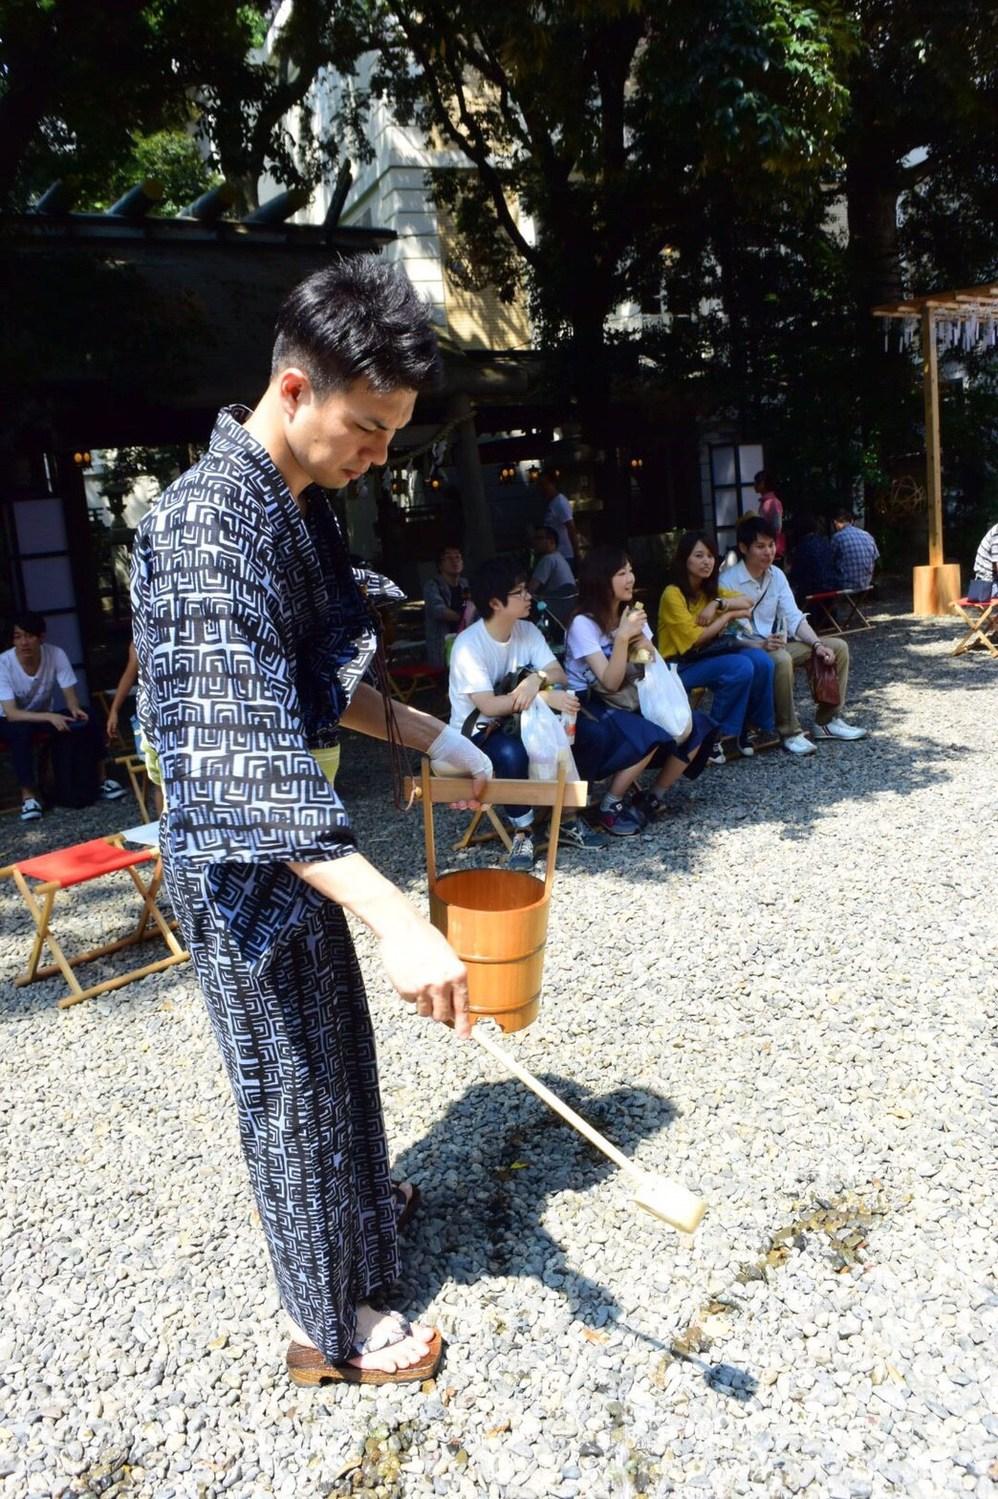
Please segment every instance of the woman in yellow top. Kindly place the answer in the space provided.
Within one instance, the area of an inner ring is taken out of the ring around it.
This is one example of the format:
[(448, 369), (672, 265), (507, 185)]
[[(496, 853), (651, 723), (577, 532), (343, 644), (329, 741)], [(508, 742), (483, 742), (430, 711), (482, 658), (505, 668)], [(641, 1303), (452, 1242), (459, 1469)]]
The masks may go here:
[[(741, 756), (754, 754), (748, 737), (749, 725), (764, 731), (767, 737), (775, 734), (773, 687), (774, 667), (769, 651), (753, 649), (744, 635), (730, 629), (734, 621), (751, 616), (752, 605), (746, 597), (718, 587), (719, 556), (712, 542), (704, 533), (686, 532), (680, 540), (672, 565), (673, 580), (661, 594), (658, 619), (658, 648), (664, 658), (676, 660), (679, 674), (686, 691), (708, 687), (712, 693), (711, 713), (723, 739), (731, 739)], [(727, 757), (722, 743), (711, 757), (712, 763), (723, 764)]]

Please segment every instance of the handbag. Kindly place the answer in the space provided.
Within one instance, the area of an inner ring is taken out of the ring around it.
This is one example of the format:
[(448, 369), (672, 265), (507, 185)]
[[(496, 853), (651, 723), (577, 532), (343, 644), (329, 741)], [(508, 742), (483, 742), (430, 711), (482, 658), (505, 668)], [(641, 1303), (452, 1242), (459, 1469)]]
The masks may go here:
[(832, 707), (839, 706), (841, 699), (835, 663), (818, 657), (813, 649), (807, 668), (813, 698), (816, 704)]
[(702, 660), (739, 652), (749, 647), (748, 642), (736, 635), (722, 634), (702, 647), (695, 647), (676, 657), (669, 657), (669, 661), (681, 665), (690, 665)]
[(998, 594), (998, 580), (987, 580), (974, 577), (968, 584), (966, 597), (969, 602), (984, 604), (990, 603)]
[(639, 694), (637, 684), (643, 669), (629, 662), (626, 668), (625, 678), (619, 687), (613, 690), (606, 689), (600, 681), (594, 677), (590, 688), (607, 706), (629, 712), (640, 712)]

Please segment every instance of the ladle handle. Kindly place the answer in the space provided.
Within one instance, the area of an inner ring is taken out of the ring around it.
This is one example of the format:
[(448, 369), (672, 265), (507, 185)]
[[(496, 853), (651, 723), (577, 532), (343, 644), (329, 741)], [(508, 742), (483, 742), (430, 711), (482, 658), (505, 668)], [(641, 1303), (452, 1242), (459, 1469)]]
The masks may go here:
[(473, 1027), (472, 1036), (481, 1046), (600, 1151), (631, 1177), (642, 1177), (642, 1171), (609, 1141), (494, 1041), (479, 1023)]

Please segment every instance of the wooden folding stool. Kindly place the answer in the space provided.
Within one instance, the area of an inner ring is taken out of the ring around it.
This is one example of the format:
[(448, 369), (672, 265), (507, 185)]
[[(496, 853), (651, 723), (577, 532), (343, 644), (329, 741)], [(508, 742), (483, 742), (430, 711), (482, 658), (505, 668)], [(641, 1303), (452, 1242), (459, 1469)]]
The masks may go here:
[[(994, 633), (998, 628), (998, 595), (988, 601), (972, 600), (966, 597), (952, 602), (951, 609), (960, 617), (967, 628), (966, 632), (954, 646), (952, 654), (959, 655), (969, 650), (977, 643), (982, 644), (993, 658), (998, 658), (998, 647), (995, 642)], [(980, 611), (976, 619), (967, 613), (968, 609)]]
[(424, 662), (400, 663), (389, 663), (388, 670), (389, 684), (393, 694), (399, 701), (407, 704), (420, 692), (433, 692), (443, 685), (446, 679), (447, 672), (445, 667), (436, 667)]
[[(123, 834), (88, 841), (46, 854), (21, 860), (1, 870), (0, 875), (12, 876), (37, 928), (26, 971), (14, 981), (18, 988), (61, 972), (70, 989), (57, 1003), (61, 1009), (189, 959), (155, 902), (163, 876), (158, 848), (125, 849)], [(52, 913), (57, 892), (126, 869), (143, 903), (135, 928), (127, 936), (108, 942), (68, 959), (52, 929)], [(78, 966), (148, 940), (161, 936), (170, 955), (83, 989), (73, 970)], [(149, 882), (144, 884), (136, 866), (151, 863)], [(55, 962), (40, 966), (43, 949), (47, 945)]]
[[(805, 599), (805, 606), (812, 615), (817, 610), (817, 618), (812, 618), (812, 626), (817, 633), (844, 635), (872, 629), (874, 625), (864, 613), (857, 599), (873, 590), (868, 589), (855, 591), (843, 590), (828, 590), (808, 595)], [(829, 607), (829, 601), (845, 603), (847, 610), (845, 619), (839, 622)]]

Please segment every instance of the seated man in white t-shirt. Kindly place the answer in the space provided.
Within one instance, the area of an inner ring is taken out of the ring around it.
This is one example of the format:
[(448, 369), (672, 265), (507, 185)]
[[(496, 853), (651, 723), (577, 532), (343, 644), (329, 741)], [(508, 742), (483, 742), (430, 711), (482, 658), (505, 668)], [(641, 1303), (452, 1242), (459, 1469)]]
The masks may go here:
[[(14, 622), (13, 647), (0, 655), (0, 736), (10, 753), (22, 795), (21, 821), (40, 819), (43, 809), (35, 786), (34, 741), (36, 734), (90, 733), (94, 740), (96, 754), (103, 756), (104, 734), (97, 724), (91, 722), (76, 696), (76, 676), (63, 649), (45, 642), (46, 622), (42, 615), (28, 611), (18, 616)], [(119, 782), (105, 777), (103, 758), (99, 759), (100, 799), (115, 800), (125, 795)], [(57, 687), (62, 690), (67, 712), (52, 711)]]
[[(525, 710), (543, 689), (554, 712), (577, 711), (579, 701), (566, 688), (566, 675), (541, 632), (527, 620), (532, 600), (522, 571), (509, 561), (497, 558), (484, 563), (471, 579), (471, 593), (479, 618), (458, 636), (452, 651), (449, 676), (450, 727), (459, 731), (477, 713), (471, 738), (487, 753), (499, 778), (526, 779), (529, 773), (528, 755), (519, 735), (503, 732), (500, 721)], [(508, 862), (510, 868), (529, 872), (534, 862), (532, 808), (517, 806), (504, 809), (515, 834)], [(599, 838), (582, 820), (569, 818), (563, 824), (564, 841), (579, 848), (603, 846)], [(525, 667), (531, 670), (511, 691), (498, 693), (495, 688)]]

